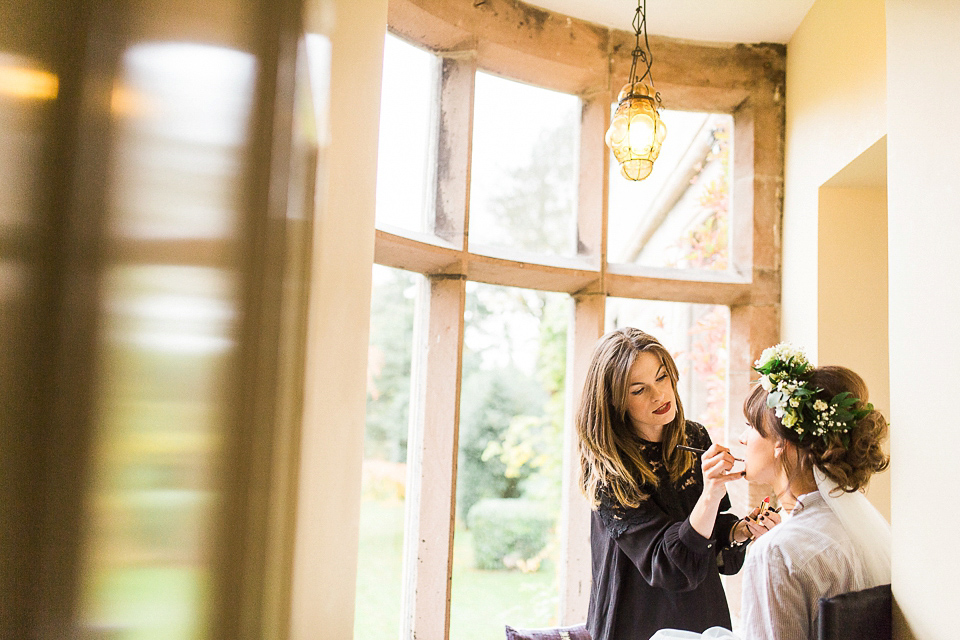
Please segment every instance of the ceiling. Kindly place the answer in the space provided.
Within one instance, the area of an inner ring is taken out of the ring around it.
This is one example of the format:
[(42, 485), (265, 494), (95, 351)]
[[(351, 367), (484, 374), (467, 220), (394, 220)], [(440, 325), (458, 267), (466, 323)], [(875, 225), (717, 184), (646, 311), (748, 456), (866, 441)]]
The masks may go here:
[[(725, 43), (753, 43), (764, 42), (787, 43), (815, 0), (649, 0), (646, 5), (647, 29), (650, 34), (697, 41)], [(605, 26), (633, 32), (632, 22), (637, 5), (636, 0), (524, 0), (529, 4)]]

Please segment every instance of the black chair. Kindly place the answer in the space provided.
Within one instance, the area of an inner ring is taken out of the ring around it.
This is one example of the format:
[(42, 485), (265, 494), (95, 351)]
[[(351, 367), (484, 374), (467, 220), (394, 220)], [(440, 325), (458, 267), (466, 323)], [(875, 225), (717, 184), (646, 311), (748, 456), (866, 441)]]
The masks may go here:
[(890, 640), (892, 636), (892, 596), (891, 585), (887, 584), (859, 591), (846, 593), (828, 598), (820, 598), (818, 602), (819, 615), (817, 640), (847, 640), (855, 638), (859, 640)]
[(582, 624), (573, 626), (551, 628), (529, 629), (517, 629), (507, 625), (505, 629), (506, 631), (506, 640), (591, 640), (589, 633), (586, 629), (585, 625)]

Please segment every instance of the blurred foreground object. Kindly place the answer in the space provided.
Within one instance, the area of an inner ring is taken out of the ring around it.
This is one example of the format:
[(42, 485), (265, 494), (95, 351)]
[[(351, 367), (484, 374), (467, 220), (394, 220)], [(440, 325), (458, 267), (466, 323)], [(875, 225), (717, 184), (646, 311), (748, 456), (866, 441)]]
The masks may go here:
[(299, 426), (306, 277), (312, 229), (315, 177), (322, 160), (315, 90), (329, 74), (329, 59), (308, 57), (299, 1), (181, 0), (171, 3), (32, 0), (5, 0), (0, 15), (0, 490), (0, 638), (281, 638), (288, 618), (281, 582), (289, 572), (289, 470)]

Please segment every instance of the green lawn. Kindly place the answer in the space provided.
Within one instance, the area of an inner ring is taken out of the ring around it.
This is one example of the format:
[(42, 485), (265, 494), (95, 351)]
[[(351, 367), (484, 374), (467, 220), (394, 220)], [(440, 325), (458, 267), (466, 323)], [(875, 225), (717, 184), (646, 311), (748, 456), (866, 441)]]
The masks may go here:
[[(516, 571), (481, 571), (473, 568), (469, 532), (458, 528), (455, 538), (451, 631), (451, 640), (502, 640), (504, 625), (535, 627), (555, 624), (557, 604), (554, 567), (547, 562), (536, 573), (523, 573)], [(403, 517), (403, 505), (398, 501), (386, 502), (364, 501), (361, 514), (360, 551), (355, 629), (355, 640), (395, 640), (399, 637)]]

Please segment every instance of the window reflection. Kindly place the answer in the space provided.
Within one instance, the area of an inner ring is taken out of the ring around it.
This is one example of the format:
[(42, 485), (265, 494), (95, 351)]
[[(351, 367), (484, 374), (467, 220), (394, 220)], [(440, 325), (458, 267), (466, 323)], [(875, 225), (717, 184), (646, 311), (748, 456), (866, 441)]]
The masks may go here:
[(214, 510), (220, 494), (213, 472), (219, 465), (236, 344), (239, 272), (232, 270), (232, 241), (239, 235), (243, 202), (241, 192), (254, 81), (254, 60), (250, 55), (224, 48), (182, 43), (150, 43), (133, 47), (124, 54), (122, 71), (112, 90), (111, 111), (115, 125), (108, 198), (108, 224), (114, 244), (101, 286), (100, 368), (92, 494), (84, 567), (83, 624), (93, 637), (170, 639), (202, 636), (207, 612)]

